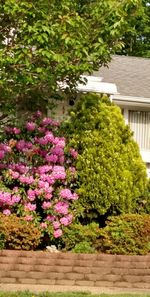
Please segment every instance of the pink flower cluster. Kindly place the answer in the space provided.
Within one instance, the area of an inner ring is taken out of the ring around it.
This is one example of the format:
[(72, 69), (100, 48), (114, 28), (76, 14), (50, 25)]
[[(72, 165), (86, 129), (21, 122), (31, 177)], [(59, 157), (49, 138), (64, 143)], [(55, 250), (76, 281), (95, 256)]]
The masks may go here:
[[(73, 201), (78, 199), (78, 195), (69, 188), (69, 182), (72, 186), (75, 178), (76, 170), (74, 166), (74, 161), (77, 157), (78, 153), (72, 148), (67, 151), (66, 144), (66, 138), (58, 136), (58, 131), (59, 123), (49, 118), (41, 119), (41, 112), (39, 111), (22, 127), (6, 127), (5, 130), (4, 142), (0, 144), (0, 158), (1, 162), (0, 167), (0, 175), (1, 181), (8, 189), (8, 191), (0, 191), (0, 209), (6, 216), (19, 210), (19, 213), (28, 221), (33, 221), (38, 219), (43, 232), (53, 229), (53, 236), (56, 238), (60, 237), (63, 233), (63, 228), (72, 223), (73, 218), (72, 211)], [(67, 173), (69, 170), (72, 176), (72, 180), (67, 181)]]
[(4, 208), (3, 210), (8, 207), (13, 205), (17, 203), (21, 200), (21, 198), (19, 194), (16, 194), (16, 195), (12, 193), (4, 191), (0, 191), (0, 208), (3, 207), (1, 208), (5, 207)]
[(78, 195), (76, 193), (72, 193), (70, 189), (63, 189), (61, 190), (60, 191), (60, 197), (61, 197), (68, 200), (77, 200), (78, 199)]

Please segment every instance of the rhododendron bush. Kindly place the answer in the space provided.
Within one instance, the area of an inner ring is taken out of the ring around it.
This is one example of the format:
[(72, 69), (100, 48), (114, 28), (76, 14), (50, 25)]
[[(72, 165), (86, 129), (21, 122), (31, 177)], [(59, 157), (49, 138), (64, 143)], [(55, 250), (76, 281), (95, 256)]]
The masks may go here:
[(74, 161), (77, 156), (77, 152), (72, 148), (67, 148), (65, 138), (58, 136), (59, 132), (59, 123), (49, 118), (42, 118), (41, 112), (37, 112), (23, 127), (5, 127), (3, 142), (0, 143), (0, 183), (3, 185), (0, 189), (0, 211), (7, 216), (13, 213), (23, 217), (28, 221), (32, 221), (40, 225), (43, 231), (51, 234), (55, 239), (62, 235), (64, 227), (70, 225), (72, 221), (74, 213), (74, 201), (78, 199), (78, 195), (74, 191), (74, 187), (76, 180), (76, 170), (73, 165)]

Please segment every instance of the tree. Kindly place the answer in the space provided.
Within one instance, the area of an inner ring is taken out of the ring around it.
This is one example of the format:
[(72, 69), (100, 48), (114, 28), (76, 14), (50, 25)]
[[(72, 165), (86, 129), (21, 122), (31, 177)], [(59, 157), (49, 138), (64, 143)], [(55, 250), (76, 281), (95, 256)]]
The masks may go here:
[(119, 107), (110, 102), (107, 98), (89, 94), (82, 96), (71, 115), (70, 119), (66, 121), (64, 128), (65, 133), (68, 133), (68, 137), (70, 141), (69, 145), (75, 147), (78, 151), (78, 156), (76, 165), (78, 176), (78, 193), (80, 197), (79, 202), (79, 213), (81, 206), (82, 211), (80, 215), (82, 214), (85, 223), (95, 220), (101, 223), (106, 219), (108, 215), (124, 213), (133, 213), (137, 211), (142, 200), (141, 196), (144, 192), (147, 182), (145, 165), (142, 160), (137, 143), (133, 139), (132, 133), (128, 126), (125, 125), (124, 120)]
[(137, 56), (150, 58), (150, 2), (146, 0), (142, 0), (142, 5), (139, 11), (139, 12), (135, 18), (130, 19), (129, 23), (130, 22), (131, 22), (129, 28), (123, 37), (122, 40), (124, 43), (124, 47), (117, 53), (133, 56)]
[(32, 1), (26, 0), (2, 0), (0, 10), (0, 74), (1, 78), (0, 82), (1, 100), (11, 99), (15, 104), (21, 103), (25, 106), (24, 98), (29, 101), (31, 105), (36, 103), (43, 106), (40, 100), (46, 100), (55, 94), (58, 89), (58, 82), (65, 81), (71, 91), (80, 79), (81, 74), (85, 73), (90, 73), (103, 65), (107, 65), (111, 58), (111, 55), (122, 46), (122, 42), (120, 38), (124, 33), (128, 26), (128, 22), (139, 9), (141, 0), (124, 0), (120, 1), (114, 0), (103, 0), (99, 1), (77, 0), (72, 1), (68, 0), (49, 0)]

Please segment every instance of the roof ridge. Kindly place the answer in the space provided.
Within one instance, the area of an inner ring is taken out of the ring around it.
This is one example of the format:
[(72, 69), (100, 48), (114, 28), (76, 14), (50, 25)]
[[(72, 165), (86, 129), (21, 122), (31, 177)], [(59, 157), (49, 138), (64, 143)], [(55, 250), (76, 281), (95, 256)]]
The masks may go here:
[(127, 58), (132, 59), (138, 59), (141, 60), (139, 59), (148, 60), (150, 61), (150, 58), (146, 57), (142, 57), (132, 56), (123, 55), (119, 55), (115, 54), (117, 55), (112, 55), (112, 58), (115, 57)]

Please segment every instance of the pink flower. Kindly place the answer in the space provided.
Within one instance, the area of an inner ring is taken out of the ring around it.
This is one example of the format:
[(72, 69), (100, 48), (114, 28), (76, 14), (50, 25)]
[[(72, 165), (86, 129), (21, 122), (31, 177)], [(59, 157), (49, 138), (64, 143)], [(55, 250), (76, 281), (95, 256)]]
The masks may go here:
[(46, 193), (44, 197), (45, 197), (46, 200), (48, 200), (52, 198), (52, 194), (48, 193)]
[(47, 155), (47, 151), (42, 149), (39, 149), (39, 154), (41, 157), (45, 157)]
[(25, 206), (25, 211), (35, 211), (36, 209), (36, 204), (27, 203)]
[(53, 222), (55, 220), (55, 216), (49, 215), (46, 217), (46, 220), (50, 221), (48, 222)]
[(60, 227), (60, 223), (58, 221), (54, 221), (53, 224), (54, 229), (58, 229)]
[(27, 176), (23, 175), (19, 177), (20, 182), (26, 184), (30, 185), (33, 184), (34, 180), (33, 176)]
[(31, 149), (32, 149), (33, 145), (32, 142), (26, 142), (26, 148)]
[(42, 125), (47, 125), (45, 126), (50, 125), (51, 125), (53, 121), (52, 119), (48, 118), (44, 118), (42, 121)]
[(51, 186), (47, 187), (49, 188), (44, 189), (46, 193), (47, 193), (51, 194), (54, 190), (55, 189)]
[(57, 145), (51, 149), (51, 153), (55, 155), (62, 156), (64, 155), (64, 151), (62, 147), (61, 149), (61, 147)]
[(78, 155), (78, 153), (75, 149), (71, 148), (70, 149), (70, 153), (73, 158), (76, 159)]
[(19, 173), (11, 170), (9, 170), (10, 175), (15, 179), (17, 179), (19, 177)]
[(70, 200), (72, 199), (72, 194), (70, 190), (71, 189), (63, 189), (61, 190), (60, 191), (60, 196), (63, 198)]
[(0, 159), (3, 159), (5, 156), (5, 152), (2, 150), (0, 150)]
[(43, 229), (47, 228), (47, 223), (46, 222), (42, 222), (40, 225), (42, 229), (43, 227)]
[(5, 153), (9, 152), (10, 153), (12, 151), (10, 146), (9, 146), (5, 144), (0, 144), (0, 150), (4, 151)]
[(39, 188), (40, 186), (41, 188), (40, 183), (42, 181), (41, 185), (43, 186), (41, 187), (49, 187), (47, 186), (49, 186), (47, 182), (46, 183), (47, 179), (47, 174), (42, 174), (40, 175)]
[(48, 144), (48, 140), (44, 137), (42, 137), (38, 139), (38, 143), (41, 145), (47, 145)]
[(47, 155), (45, 156), (45, 160), (48, 162), (56, 163), (58, 159), (58, 156), (56, 155), (50, 154), (52, 155)]
[(54, 166), (53, 169), (52, 175), (54, 179), (60, 179), (64, 180), (66, 178), (66, 174), (64, 166)]
[(60, 196), (65, 199), (70, 200), (77, 200), (79, 198), (77, 194), (75, 193), (71, 193), (70, 189), (63, 189), (61, 190), (60, 191)]
[(25, 147), (25, 141), (23, 140), (19, 140), (16, 145), (16, 148), (20, 151), (22, 151)]
[(60, 156), (59, 159), (60, 164), (63, 165), (65, 161), (65, 157), (64, 156)]
[(72, 219), (73, 217), (70, 213), (68, 216), (64, 217), (63, 216), (60, 220), (60, 223), (65, 226), (67, 226), (72, 223)]
[(0, 169), (5, 169), (7, 166), (4, 164), (0, 164)]
[(44, 138), (44, 140), (45, 138), (48, 142), (53, 143), (54, 139), (54, 137), (53, 133), (48, 131), (47, 133), (46, 131), (46, 134)]
[(3, 214), (7, 216), (8, 216), (12, 213), (11, 212), (9, 209), (5, 209), (4, 211), (3, 209)]
[(47, 183), (48, 181), (49, 185), (53, 185), (55, 182), (55, 180), (53, 176), (52, 175), (48, 175), (47, 178)]
[(49, 209), (51, 206), (52, 205), (51, 202), (44, 201), (42, 205), (42, 208), (45, 209)]
[(7, 205), (12, 205), (11, 194), (12, 193), (1, 191), (0, 192), (0, 206)]
[(16, 168), (14, 168), (22, 174), (24, 174), (28, 172), (29, 171), (29, 167), (22, 164), (16, 164)]
[(34, 201), (36, 197), (35, 195), (35, 191), (31, 189), (30, 188), (27, 192), (28, 196), (28, 198), (30, 201)]
[(27, 221), (32, 221), (33, 219), (32, 215), (28, 215), (23, 218)]
[(18, 187), (14, 187), (13, 190), (14, 193), (17, 193), (19, 189)]
[[(1, 170), (1, 177), (2, 181), (8, 180), (7, 182), (8, 192), (0, 191), (0, 210), (7, 215), (11, 213), (19, 212), (20, 207), (23, 207), (24, 215), (24, 219), (27, 221), (36, 221), (38, 217), (40, 226), (45, 231), (50, 225), (54, 231), (53, 237), (57, 238), (61, 236), (63, 232), (60, 227), (68, 226), (72, 221), (72, 214), (70, 214), (70, 205), (72, 201), (77, 199), (78, 195), (69, 188), (68, 183), (71, 181), (73, 186), (73, 182), (75, 169), (68, 169), (68, 167), (72, 165), (72, 157), (70, 157), (70, 161), (71, 165), (68, 165), (66, 158), (66, 138), (56, 136), (59, 132), (57, 128), (59, 124), (53, 120), (49, 118), (35, 120), (41, 116), (41, 112), (37, 112), (26, 124), (23, 130), (16, 127), (11, 127), (7, 129), (7, 132), (12, 134), (6, 136), (6, 143), (0, 143), (0, 154), (1, 168), (5, 168), (5, 170)], [(73, 148), (71, 148), (70, 156), (72, 154), (75, 159), (77, 152)], [(72, 180), (67, 178), (68, 171), (71, 175)], [(11, 138), (13, 141), (8, 142)], [(7, 158), (3, 160), (6, 156)]]
[(54, 209), (57, 213), (65, 215), (68, 214), (68, 210), (69, 206), (68, 203), (64, 202), (57, 202), (54, 207)]
[(39, 196), (43, 194), (43, 189), (37, 189), (37, 187), (34, 191), (37, 196)]
[[(39, 188), (41, 188), (45, 189), (49, 188), (49, 183), (44, 181), (40, 180), (38, 184)], [(43, 178), (43, 175), (40, 177)]]
[(12, 197), (12, 201), (13, 205), (14, 203), (18, 203), (21, 199), (20, 195), (13, 195)]
[(72, 195), (72, 200), (78, 200), (79, 197), (78, 194), (74, 193)]
[(38, 118), (42, 116), (42, 112), (38, 110), (38, 111), (35, 112), (34, 117), (37, 118)]
[(45, 133), (45, 127), (39, 127), (38, 130), (39, 132), (44, 133)]
[(75, 175), (76, 174), (76, 170), (75, 167), (69, 167), (69, 170), (72, 175)]
[(39, 166), (38, 168), (38, 172), (41, 174), (46, 173), (52, 170), (52, 166), (48, 165), (42, 165), (44, 166)]
[(37, 125), (33, 122), (27, 122), (26, 124), (26, 128), (27, 130), (32, 132), (33, 131), (35, 130), (36, 126)]
[(17, 135), (21, 133), (21, 130), (19, 128), (15, 127), (13, 129), (14, 134), (16, 134)]
[(56, 136), (53, 143), (61, 148), (64, 148), (66, 144), (65, 142), (65, 138), (61, 137), (63, 138), (57, 137)]
[(59, 238), (63, 233), (61, 229), (58, 229), (54, 231), (54, 236), (55, 238)]

